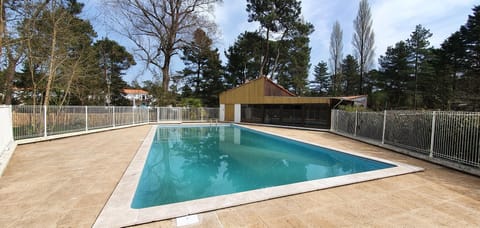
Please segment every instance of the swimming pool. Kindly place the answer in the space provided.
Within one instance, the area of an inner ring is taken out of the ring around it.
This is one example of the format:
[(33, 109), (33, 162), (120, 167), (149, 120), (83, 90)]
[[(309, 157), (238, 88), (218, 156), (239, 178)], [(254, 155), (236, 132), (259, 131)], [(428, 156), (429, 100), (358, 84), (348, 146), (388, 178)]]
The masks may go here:
[(136, 209), (240, 192), (319, 179), (363, 172), (394, 167), (393, 165), (337, 151), (251, 130), (244, 127), (229, 125), (219, 126), (183, 126), (158, 128), (144, 167), (131, 207)]
[[(153, 144), (163, 141), (170, 142), (164, 145), (173, 146), (179, 139), (179, 134), (170, 134), (163, 138), (156, 134), (157, 129), (176, 127), (187, 127), (186, 123), (177, 125), (152, 126), (148, 134), (137, 151), (134, 157), (95, 222), (94, 227), (122, 227), (174, 218), (246, 204), (297, 194), (383, 178), (410, 173), (422, 171), (422, 168), (413, 166), (399, 162), (370, 157), (350, 151), (345, 151), (335, 147), (329, 148), (340, 153), (350, 154), (370, 160), (374, 160), (393, 165), (392, 167), (362, 172), (293, 183), (215, 196), (156, 206), (150, 206), (138, 209), (132, 207), (132, 203), (142, 175)], [(288, 144), (300, 144), (305, 143), (307, 148), (311, 146), (322, 146), (315, 144), (318, 142), (306, 142), (301, 139), (304, 131), (297, 131), (295, 138), (289, 138), (281, 131), (274, 133), (267, 128), (242, 125), (231, 132), (218, 129), (218, 148), (229, 149), (232, 144), (236, 145), (245, 141), (244, 134), (240, 129), (248, 129), (245, 134), (249, 131), (258, 132), (263, 136), (270, 137), (274, 135), (281, 137), (279, 141), (284, 141)], [(246, 160), (234, 156), (233, 153), (215, 158), (223, 161), (227, 158), (227, 162), (238, 161), (230, 164), (242, 165), (249, 168), (261, 160), (275, 160), (275, 155), (283, 153), (275, 153), (262, 159)], [(237, 173), (230, 173), (223, 171), (225, 167), (221, 165), (211, 171), (213, 179), (243, 174), (243, 169)], [(292, 162), (284, 163), (283, 159), (276, 159), (277, 163), (285, 164), (282, 167), (292, 167)], [(307, 167), (301, 176), (312, 176), (311, 171), (307, 172), (306, 170), (318, 170)], [(248, 174), (257, 173), (265, 175), (264, 169), (258, 169), (254, 171), (248, 171)], [(258, 140), (260, 136), (251, 139), (250, 144)], [(195, 133), (185, 133), (183, 134), (194, 137)], [(276, 176), (282, 176), (283, 171), (290, 168), (285, 168)], [(214, 135), (211, 131), (206, 137)], [(211, 127), (209, 124), (199, 125)], [(230, 126), (230, 124), (224, 124), (220, 126)], [(283, 150), (286, 146), (282, 146), (279, 150)], [(204, 145), (199, 140), (199, 145)]]

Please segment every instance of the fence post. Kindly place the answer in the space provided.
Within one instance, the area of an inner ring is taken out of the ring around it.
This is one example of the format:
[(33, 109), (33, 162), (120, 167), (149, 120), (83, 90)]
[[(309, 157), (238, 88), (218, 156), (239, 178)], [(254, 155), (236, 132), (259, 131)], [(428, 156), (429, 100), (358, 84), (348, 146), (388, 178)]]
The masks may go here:
[(156, 112), (157, 110), (156, 114), (157, 118), (157, 123), (158, 123), (160, 119), (159, 116), (159, 107), (156, 107)]
[(85, 131), (88, 131), (88, 106), (85, 106)]
[(180, 108), (182, 107), (178, 108), (179, 112), (179, 121), (182, 122), (182, 108)]
[(358, 110), (356, 110), (355, 113), (355, 119), (354, 132), (354, 136), (356, 136), (357, 129), (358, 119)]
[(44, 105), (43, 108), (44, 129), (44, 137), (47, 137), (47, 105)]
[(136, 124), (135, 123), (135, 107), (132, 107), (132, 125)]
[(385, 144), (385, 138), (386, 124), (386, 120), (387, 112), (388, 111), (384, 110), (383, 126), (382, 135), (382, 144)]
[(200, 111), (201, 122), (203, 122), (203, 112), (202, 108), (198, 108)]
[(113, 119), (112, 123), (113, 121), (112, 125), (114, 128), (116, 124), (115, 113), (115, 106), (112, 107), (113, 109), (112, 113), (113, 115), (112, 121)]
[(147, 114), (147, 124), (151, 123), (150, 122), (150, 108), (148, 105), (146, 110)]
[(331, 111), (331, 121), (330, 125), (331, 123), (330, 130), (331, 131), (335, 130), (334, 129), (334, 125), (335, 111), (333, 108)]
[(434, 140), (435, 130), (436, 114), (435, 110), (434, 112), (433, 110), (432, 117), (432, 126), (431, 137), (430, 152), (429, 156), (432, 157), (433, 157)]

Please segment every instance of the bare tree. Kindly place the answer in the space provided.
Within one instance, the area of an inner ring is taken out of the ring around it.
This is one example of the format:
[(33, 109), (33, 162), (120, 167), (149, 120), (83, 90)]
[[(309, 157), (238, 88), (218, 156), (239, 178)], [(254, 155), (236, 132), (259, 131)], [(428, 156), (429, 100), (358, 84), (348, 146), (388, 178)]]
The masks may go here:
[(354, 34), (352, 43), (354, 48), (355, 56), (359, 62), (360, 80), (359, 89), (359, 93), (362, 94), (363, 92), (363, 84), (365, 73), (370, 69), (373, 64), (374, 50), (374, 33), (372, 29), (372, 18), (369, 4), (367, 0), (361, 0), (357, 14), (357, 16), (354, 21)]
[(340, 24), (337, 20), (332, 27), (332, 32), (330, 38), (330, 64), (332, 71), (332, 89), (333, 95), (337, 95), (338, 87), (339, 89), (340, 82), (339, 78), (341, 73), (341, 67), (343, 56), (343, 31), (340, 26)]
[(0, 55), (2, 54), (3, 48), (3, 38), (5, 33), (6, 25), (6, 0), (0, 0)]
[(5, 95), (3, 103), (8, 105), (12, 103), (13, 83), (18, 64), (22, 62), (25, 56), (26, 44), (26, 39), (24, 31), (31, 25), (25, 21), (32, 21), (32, 18), (38, 17), (38, 16), (48, 2), (50, 0), (27, 0), (23, 1), (7, 0), (0, 0), (0, 53), (5, 63), (6, 68), (5, 72), (4, 93)]
[(214, 27), (208, 17), (207, 13), (212, 12), (214, 4), (221, 0), (106, 0), (110, 7), (119, 11), (114, 19), (122, 28), (119, 32), (131, 40), (137, 47), (136, 53), (139, 58), (146, 63), (148, 67), (153, 65), (156, 68), (161, 70), (162, 78), (162, 89), (164, 94), (167, 94), (170, 80), (170, 66), (172, 59), (179, 51), (192, 37), (193, 32), (198, 28), (210, 30)]
[(45, 90), (45, 97), (43, 101), (44, 105), (50, 105), (51, 92), (54, 85), (53, 84), (56, 79), (59, 70), (69, 58), (69, 48), (72, 48), (66, 45), (70, 44), (75, 37), (71, 32), (70, 26), (74, 18), (69, 11), (62, 9), (62, 0), (51, 0), (49, 10), (45, 16), (45, 22), (50, 24), (51, 27), (44, 30), (50, 33), (49, 46), (49, 54), (46, 59), (43, 59), (48, 67), (47, 74), (47, 82)]

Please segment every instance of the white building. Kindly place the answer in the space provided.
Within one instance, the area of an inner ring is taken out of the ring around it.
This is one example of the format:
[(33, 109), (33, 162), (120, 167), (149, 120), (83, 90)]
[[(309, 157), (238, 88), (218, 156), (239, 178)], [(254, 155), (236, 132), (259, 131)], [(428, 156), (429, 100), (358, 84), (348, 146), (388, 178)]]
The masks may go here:
[(151, 97), (147, 91), (140, 89), (123, 89), (123, 93), (125, 93), (125, 98), (126, 98), (131, 101), (133, 106), (142, 105), (148, 105), (149, 101)]

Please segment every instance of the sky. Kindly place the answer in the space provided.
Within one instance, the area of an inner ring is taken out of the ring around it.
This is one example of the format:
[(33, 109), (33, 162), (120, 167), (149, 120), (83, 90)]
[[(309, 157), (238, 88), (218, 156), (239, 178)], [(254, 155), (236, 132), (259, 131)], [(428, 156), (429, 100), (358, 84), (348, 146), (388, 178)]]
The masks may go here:
[[(439, 47), (441, 43), (467, 21), (468, 15), (472, 14), (473, 5), (479, 4), (478, 0), (369, 0), (373, 22), (373, 30), (375, 34), (375, 62), (384, 54), (388, 46), (392, 46), (398, 41), (408, 39), (417, 24), (421, 24), (433, 34), (429, 41), (435, 47)], [(353, 21), (357, 13), (359, 0), (302, 0), (302, 18), (314, 25), (315, 32), (310, 35), (311, 59), (311, 73), (313, 70), (313, 66), (322, 61), (328, 62), (329, 56), (329, 46), (330, 36), (334, 22), (338, 20), (343, 31), (343, 56), (353, 53), (351, 42), (353, 35)], [(216, 5), (214, 14), (212, 16), (218, 27), (218, 32), (215, 36), (214, 45), (220, 50), (224, 64), (226, 60), (223, 54), (235, 41), (238, 35), (246, 31), (256, 31), (259, 27), (259, 23), (248, 23), (248, 15), (246, 11), (246, 0), (223, 0), (223, 3)], [(134, 47), (132, 43), (107, 27), (108, 20), (101, 11), (102, 0), (79, 0), (85, 4), (82, 17), (91, 21), (100, 38), (105, 36), (116, 41), (131, 51)], [(137, 60), (138, 64), (127, 71), (124, 80), (130, 82), (135, 79), (139, 81), (150, 80), (152, 75), (143, 71), (143, 65)], [(183, 68), (180, 60), (176, 58), (172, 71), (174, 72)]]

